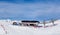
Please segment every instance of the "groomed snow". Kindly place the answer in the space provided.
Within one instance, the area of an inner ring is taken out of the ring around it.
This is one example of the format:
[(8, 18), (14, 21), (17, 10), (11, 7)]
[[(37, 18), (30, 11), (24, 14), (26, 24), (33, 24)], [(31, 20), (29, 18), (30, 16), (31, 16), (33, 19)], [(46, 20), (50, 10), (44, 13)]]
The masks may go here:
[[(11, 21), (9, 22), (1, 20), (0, 19), (0, 35), (60, 35), (60, 20), (55, 21), (56, 26), (49, 27), (45, 28), (44, 27), (38, 28), (34, 27), (30, 27), (18, 26), (12, 25), (12, 22)], [(1, 25), (5, 26), (4, 27), (4, 28), (3, 30), (3, 27)], [(51, 25), (49, 24), (48, 24), (46, 25)], [(7, 31), (7, 33), (5, 32), (6, 31)], [(4, 32), (4, 29), (5, 29), (5, 30)]]

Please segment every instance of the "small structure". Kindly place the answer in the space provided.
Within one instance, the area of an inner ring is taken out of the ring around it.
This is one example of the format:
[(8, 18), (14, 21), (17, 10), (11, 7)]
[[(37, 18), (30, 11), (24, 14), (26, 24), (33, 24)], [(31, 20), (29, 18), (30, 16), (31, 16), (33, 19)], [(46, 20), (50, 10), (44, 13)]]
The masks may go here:
[(37, 25), (41, 22), (37, 21), (32, 20), (34, 21), (32, 21), (28, 20), (25, 20), (21, 21), (21, 24), (24, 26), (39, 26)]
[(17, 22), (13, 22), (13, 25), (18, 25)]
[(13, 25), (19, 25), (19, 21), (15, 20), (12, 21)]

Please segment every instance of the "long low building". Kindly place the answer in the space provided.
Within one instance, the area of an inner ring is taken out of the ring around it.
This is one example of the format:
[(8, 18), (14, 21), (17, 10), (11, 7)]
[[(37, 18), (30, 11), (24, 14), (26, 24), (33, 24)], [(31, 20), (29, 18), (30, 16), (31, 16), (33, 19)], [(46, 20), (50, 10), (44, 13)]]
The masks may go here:
[(23, 26), (36, 26), (41, 22), (37, 21), (31, 20), (33, 21), (27, 20), (22, 20), (21, 23)]

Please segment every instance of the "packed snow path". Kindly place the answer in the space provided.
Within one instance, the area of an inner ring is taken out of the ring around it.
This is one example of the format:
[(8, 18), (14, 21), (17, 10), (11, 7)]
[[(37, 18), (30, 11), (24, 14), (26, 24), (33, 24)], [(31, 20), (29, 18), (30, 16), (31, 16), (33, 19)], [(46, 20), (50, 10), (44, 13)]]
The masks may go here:
[[(55, 21), (55, 24), (58, 24), (56, 26), (53, 26), (53, 27), (47, 27), (47, 28), (41, 27), (41, 28), (34, 28), (34, 27), (24, 27), (24, 26), (16, 26), (11, 24), (11, 22), (0, 21), (0, 25), (3, 25), (5, 29), (5, 31), (4, 30), (1, 26), (0, 26), (0, 35), (60, 35), (60, 20)], [(7, 33), (5, 31), (7, 31)]]

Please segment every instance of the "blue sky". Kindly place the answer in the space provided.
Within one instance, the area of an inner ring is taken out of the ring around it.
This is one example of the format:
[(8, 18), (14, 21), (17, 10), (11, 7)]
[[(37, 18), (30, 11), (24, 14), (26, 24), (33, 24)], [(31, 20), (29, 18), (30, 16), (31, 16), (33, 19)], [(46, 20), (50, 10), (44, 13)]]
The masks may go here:
[(28, 0), (30, 1), (26, 0), (0, 0), (0, 19), (6, 19), (19, 20), (47, 20), (52, 18), (57, 19), (55, 18), (60, 19), (60, 0)]
[(60, 0), (0, 0), (1, 1), (7, 2), (16, 3), (37, 3), (40, 2), (38, 3), (43, 2), (44, 3), (51, 2), (55, 3), (60, 2)]

